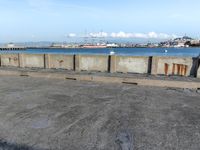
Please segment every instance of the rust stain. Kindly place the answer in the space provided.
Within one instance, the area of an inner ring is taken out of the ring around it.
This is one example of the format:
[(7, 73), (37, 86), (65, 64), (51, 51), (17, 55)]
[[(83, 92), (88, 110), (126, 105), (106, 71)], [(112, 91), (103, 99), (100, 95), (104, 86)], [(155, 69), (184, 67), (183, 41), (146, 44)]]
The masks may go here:
[(172, 71), (172, 75), (175, 75), (186, 76), (187, 72), (188, 66), (183, 64), (175, 64), (173, 63)]
[(9, 57), (8, 60), (9, 58), (9, 63), (11, 63), (12, 59), (12, 58)]
[(60, 64), (64, 62), (65, 61), (61, 60), (59, 62)]
[(180, 75), (181, 69), (181, 65), (179, 64), (177, 64), (177, 74)]
[(185, 69), (185, 65), (181, 65), (181, 74), (179, 75), (184, 76)]
[(168, 72), (169, 66), (166, 62), (165, 65), (165, 69), (164, 67), (165, 75), (168, 75)]
[(59, 60), (59, 64), (61, 68), (63, 62), (65, 61), (63, 60)]
[(18, 61), (18, 58), (14, 57), (14, 61)]
[(189, 66), (185, 65), (184, 72), (184, 76), (186, 76), (188, 67)]

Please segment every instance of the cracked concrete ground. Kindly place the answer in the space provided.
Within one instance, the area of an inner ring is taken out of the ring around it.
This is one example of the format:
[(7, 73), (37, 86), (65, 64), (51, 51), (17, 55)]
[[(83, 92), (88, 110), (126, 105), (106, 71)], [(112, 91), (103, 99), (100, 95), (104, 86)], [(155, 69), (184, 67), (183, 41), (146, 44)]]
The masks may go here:
[(6, 77), (0, 76), (0, 150), (88, 150), (181, 150), (200, 150), (200, 95), (199, 91), (168, 88), (142, 87), (133, 85), (117, 84), (111, 84), (51, 79), (22, 77)]

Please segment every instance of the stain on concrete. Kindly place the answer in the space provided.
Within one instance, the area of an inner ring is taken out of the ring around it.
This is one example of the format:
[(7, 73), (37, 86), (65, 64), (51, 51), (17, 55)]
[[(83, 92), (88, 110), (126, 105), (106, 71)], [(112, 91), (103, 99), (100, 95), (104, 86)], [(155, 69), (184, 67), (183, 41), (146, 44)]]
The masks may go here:
[(67, 101), (71, 99), (71, 96), (66, 95), (62, 94), (51, 94), (47, 95), (47, 98), (56, 100), (57, 101)]
[(46, 149), (34, 148), (34, 147), (21, 144), (16, 144), (10, 143), (0, 139), (0, 150), (44, 150)]
[(120, 149), (118, 150), (131, 150), (135, 149), (133, 147), (134, 142), (133, 144), (133, 138), (130, 132), (131, 131), (125, 130), (127, 131), (121, 131), (121, 132), (117, 134), (116, 139), (116, 143), (119, 145)]
[(39, 106), (37, 105), (39, 104), (27, 104), (26, 108), (29, 109), (33, 109)]
[(43, 129), (49, 127), (51, 125), (51, 121), (46, 117), (42, 117), (44, 118), (38, 118), (34, 120), (34, 118), (31, 122), (33, 123), (31, 123), (31, 127), (35, 129)]

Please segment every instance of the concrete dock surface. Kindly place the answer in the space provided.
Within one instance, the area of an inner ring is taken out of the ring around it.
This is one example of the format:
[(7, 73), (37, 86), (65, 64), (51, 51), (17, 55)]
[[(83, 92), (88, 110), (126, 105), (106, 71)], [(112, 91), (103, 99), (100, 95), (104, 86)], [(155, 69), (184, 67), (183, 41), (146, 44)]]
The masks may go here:
[(108, 83), (133, 84), (143, 86), (147, 86), (175, 88), (194, 89), (200, 89), (200, 78), (195, 78), (191, 76), (190, 77), (178, 76), (170, 76), (154, 75), (146, 74), (124, 73), (113, 73), (92, 71), (76, 71), (61, 69), (52, 69), (30, 68), (21, 68), (5, 67), (1, 67), (0, 70), (0, 76), (20, 76), (31, 77), (48, 78), (66, 80), (88, 81)]
[(114, 83), (102, 83), (82, 81), (76, 81), (42, 78), (7, 76), (0, 76), (0, 150), (200, 150), (200, 91), (198, 90), (139, 86)]

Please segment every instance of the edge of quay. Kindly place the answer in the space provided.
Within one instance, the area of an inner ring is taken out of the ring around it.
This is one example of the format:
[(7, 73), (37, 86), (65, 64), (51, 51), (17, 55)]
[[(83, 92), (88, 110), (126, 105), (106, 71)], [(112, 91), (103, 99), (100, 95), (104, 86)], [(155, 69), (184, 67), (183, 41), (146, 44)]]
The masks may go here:
[(156, 78), (156, 76), (155, 75), (155, 79), (148, 78), (148, 77), (144, 79), (144, 78), (131, 77), (121, 76), (114, 76), (116, 75), (110, 76), (106, 75), (106, 72), (104, 75), (92, 74), (81, 74), (78, 72), (64, 72), (66, 71), (61, 72), (49, 70), (50, 71), (30, 70), (26, 70), (1, 68), (0, 71), (0, 76), (16, 76), (27, 77), (44, 78), (48, 78), (66, 80), (88, 81), (100, 82), (105, 83), (113, 83), (126, 84), (142, 86), (161, 87), (172, 88), (191, 89), (195, 89), (199, 90), (200, 88), (200, 82), (189, 81), (171, 80), (165, 80), (161, 78)]

